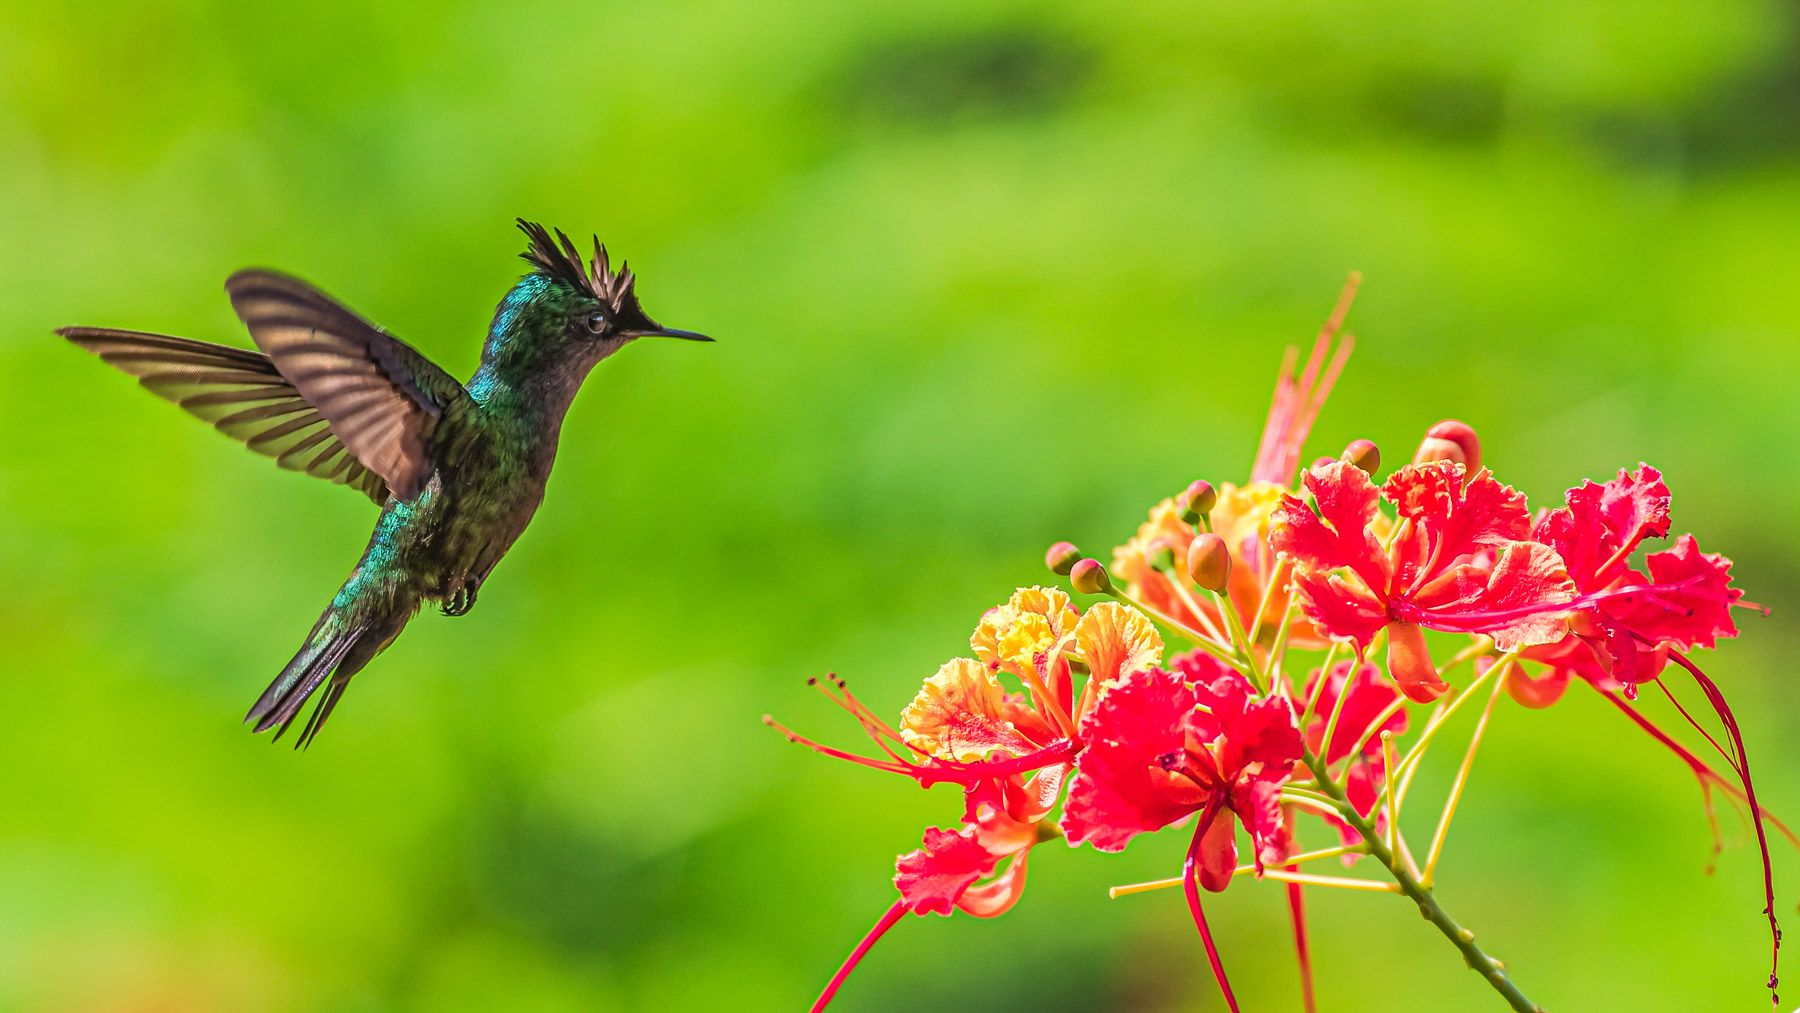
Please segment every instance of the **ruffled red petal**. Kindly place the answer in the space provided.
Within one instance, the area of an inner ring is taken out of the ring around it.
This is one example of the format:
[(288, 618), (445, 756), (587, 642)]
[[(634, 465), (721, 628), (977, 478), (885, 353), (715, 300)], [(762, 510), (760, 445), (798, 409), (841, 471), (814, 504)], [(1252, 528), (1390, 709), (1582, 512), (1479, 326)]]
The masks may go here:
[(1373, 589), (1385, 589), (1388, 582), (1387, 559), (1370, 526), (1376, 515), (1379, 492), (1364, 471), (1340, 460), (1317, 466), (1303, 477), (1319, 509), (1317, 515), (1298, 498), (1284, 495), (1272, 516), (1270, 544), (1277, 552), (1291, 557), (1302, 567), (1321, 571), (1348, 567)]
[(903, 855), (897, 860), (894, 881), (901, 894), (906, 908), (913, 913), (949, 915), (964, 892), (980, 878), (992, 872), (999, 858), (980, 845), (970, 827), (956, 832), (929, 827), (924, 833), (923, 848)]
[(1078, 758), (1061, 824), (1070, 843), (1089, 843), (1101, 851), (1119, 851), (1138, 834), (1159, 829), (1192, 813), (1203, 804), (1208, 793), (1192, 781), (1165, 768), (1165, 762), (1175, 767), (1188, 750), (1188, 718), (1194, 714), (1195, 692), (1179, 675), (1159, 668), (1136, 672), (1102, 691), (1092, 709), (1081, 720), (1081, 736), (1087, 747)]

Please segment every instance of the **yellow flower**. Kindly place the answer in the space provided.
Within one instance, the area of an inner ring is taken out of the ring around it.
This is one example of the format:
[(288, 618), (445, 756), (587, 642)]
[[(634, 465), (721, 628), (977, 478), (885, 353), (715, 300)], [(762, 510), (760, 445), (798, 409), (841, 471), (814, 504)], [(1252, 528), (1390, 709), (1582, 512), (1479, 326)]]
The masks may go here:
[(1242, 488), (1226, 482), (1218, 487), (1218, 501), (1209, 517), (1214, 532), (1220, 535), (1241, 563), (1246, 540), (1252, 538), (1260, 551), (1265, 551), (1271, 516), (1286, 489), (1271, 482), (1254, 481)]
[(1162, 659), (1163, 641), (1150, 620), (1138, 610), (1113, 602), (1101, 602), (1088, 609), (1076, 627), (1076, 642), (1088, 666), (1091, 680), (1102, 683), (1118, 679), (1143, 669), (1158, 666)]
[(1035, 586), (1016, 590), (1007, 603), (989, 610), (981, 619), (969, 641), (977, 657), (991, 666), (996, 665), (1018, 674), (1035, 671), (1038, 666), (1075, 627), (1078, 617), (1068, 595), (1060, 590)]
[(939, 759), (961, 762), (978, 761), (997, 748), (1017, 754), (1027, 753), (1036, 746), (1019, 727), (1043, 733), (1043, 721), (1020, 700), (1005, 693), (993, 672), (981, 662), (967, 658), (955, 658), (945, 663), (924, 685), (901, 715), (900, 735), (908, 745)]

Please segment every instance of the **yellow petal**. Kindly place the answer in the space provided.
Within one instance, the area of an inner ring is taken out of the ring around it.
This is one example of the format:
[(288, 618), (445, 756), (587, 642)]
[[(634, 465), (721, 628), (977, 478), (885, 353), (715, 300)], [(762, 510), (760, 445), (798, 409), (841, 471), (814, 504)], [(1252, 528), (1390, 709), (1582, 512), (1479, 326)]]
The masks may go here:
[(1032, 744), (1021, 735), (1007, 715), (1012, 706), (991, 669), (974, 659), (958, 658), (945, 663), (936, 674), (926, 680), (917, 696), (901, 714), (900, 736), (912, 747), (941, 759), (966, 762), (980, 759), (996, 748), (1022, 754), (1030, 749)]
[(1015, 672), (1032, 670), (1039, 655), (1046, 655), (1073, 629), (1078, 617), (1067, 594), (1057, 589), (1034, 586), (1017, 590), (1007, 603), (989, 610), (982, 618), (971, 637), (971, 647), (982, 661), (1000, 665)]
[(1253, 482), (1241, 488), (1225, 482), (1218, 489), (1218, 501), (1209, 517), (1213, 530), (1222, 537), (1241, 564), (1245, 540), (1253, 539), (1258, 543), (1266, 543), (1271, 516), (1286, 489), (1269, 482)]
[(1076, 628), (1076, 642), (1089, 668), (1091, 678), (1106, 682), (1161, 664), (1164, 643), (1151, 621), (1138, 610), (1113, 602), (1102, 602), (1089, 608)]

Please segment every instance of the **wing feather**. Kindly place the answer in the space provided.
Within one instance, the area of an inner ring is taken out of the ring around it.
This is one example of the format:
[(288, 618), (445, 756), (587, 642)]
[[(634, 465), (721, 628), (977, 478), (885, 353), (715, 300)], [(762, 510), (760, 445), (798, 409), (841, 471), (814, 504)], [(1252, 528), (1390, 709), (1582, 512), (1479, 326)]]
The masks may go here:
[[(56, 332), (138, 380), (145, 387), (290, 470), (309, 470), (300, 455), (325, 442), (342, 451), (326, 420), (279, 371), (269, 357), (258, 352), (165, 335), (100, 328), (71, 327)], [(344, 458), (344, 467), (324, 476), (362, 491), (378, 504), (386, 502), (390, 491), (386, 479), (356, 461)]]
[[(472, 403), (462, 385), (415, 350), (296, 278), (254, 269), (235, 274), (225, 285), (237, 312), (280, 376), (324, 419), (338, 442), (365, 468), (381, 477), (397, 497), (412, 498), (434, 470), (439, 422), (446, 412), (459, 415)], [(305, 467), (311, 474), (336, 465), (324, 454)]]

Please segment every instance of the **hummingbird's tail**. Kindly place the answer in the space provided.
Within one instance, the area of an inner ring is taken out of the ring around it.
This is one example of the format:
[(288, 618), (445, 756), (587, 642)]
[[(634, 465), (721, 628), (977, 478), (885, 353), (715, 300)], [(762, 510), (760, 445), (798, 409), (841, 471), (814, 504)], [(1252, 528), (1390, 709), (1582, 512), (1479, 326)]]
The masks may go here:
[(354, 618), (349, 610), (334, 604), (320, 617), (301, 649), (274, 679), (246, 715), (245, 722), (253, 722), (257, 734), (274, 728), (276, 740), (286, 732), (310, 697), (330, 680), (304, 727), (294, 747), (305, 748), (317, 734), (343, 694), (352, 676), (396, 637), (405, 619), (397, 624), (374, 624)]

